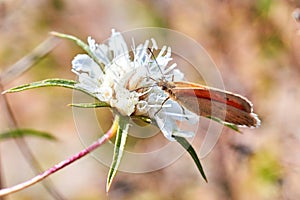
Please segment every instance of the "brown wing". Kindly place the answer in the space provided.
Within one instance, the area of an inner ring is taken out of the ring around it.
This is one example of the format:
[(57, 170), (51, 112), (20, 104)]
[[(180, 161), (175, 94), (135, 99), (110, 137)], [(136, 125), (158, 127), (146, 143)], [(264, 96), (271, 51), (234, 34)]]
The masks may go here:
[(244, 97), (227, 91), (223, 91), (218, 89), (196, 84), (192, 83), (184, 82), (174, 82), (175, 87), (172, 88), (173, 97), (186, 108), (191, 111), (202, 116), (209, 117), (209, 116), (216, 117), (226, 122), (232, 123), (240, 126), (257, 127), (260, 123), (260, 122), (256, 114), (253, 113), (252, 103)]

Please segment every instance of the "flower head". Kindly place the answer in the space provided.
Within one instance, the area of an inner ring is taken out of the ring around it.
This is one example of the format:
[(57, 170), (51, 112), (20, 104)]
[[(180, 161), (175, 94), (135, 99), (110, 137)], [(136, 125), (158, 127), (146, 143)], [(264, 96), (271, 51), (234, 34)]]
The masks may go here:
[[(72, 62), (72, 71), (77, 74), (79, 78), (79, 82), (76, 86), (92, 94), (101, 101), (108, 103), (111, 107), (115, 108), (120, 114), (128, 116), (135, 115), (146, 115), (155, 120), (158, 126), (166, 137), (170, 140), (173, 140), (172, 135), (184, 136), (185, 137), (193, 136), (193, 133), (180, 130), (177, 125), (176, 121), (188, 120), (195, 123), (198, 119), (198, 116), (186, 110), (183, 112), (182, 108), (177, 102), (170, 99), (166, 100), (168, 96), (161, 88), (157, 86), (157, 80), (172, 81), (179, 81), (183, 80), (184, 76), (176, 67), (175, 63), (169, 65), (171, 59), (171, 48), (163, 46), (157, 56), (153, 58), (153, 51), (158, 49), (155, 39), (147, 40), (142, 44), (132, 47), (129, 53), (128, 47), (124, 39), (120, 33), (112, 30), (112, 34), (108, 41), (108, 44), (98, 44), (90, 36), (88, 39), (89, 48), (97, 60), (97, 62), (88, 55), (84, 54), (77, 55)], [(97, 63), (102, 63), (104, 67), (101, 68)]]

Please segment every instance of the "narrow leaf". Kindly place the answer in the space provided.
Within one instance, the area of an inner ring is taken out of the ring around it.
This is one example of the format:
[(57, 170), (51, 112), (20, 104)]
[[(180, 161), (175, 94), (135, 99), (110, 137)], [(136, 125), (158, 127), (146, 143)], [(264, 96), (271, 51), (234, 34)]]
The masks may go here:
[(26, 84), (9, 89), (3, 92), (4, 93), (9, 93), (22, 91), (30, 89), (38, 88), (43, 87), (55, 86), (64, 87), (72, 89), (78, 89), (74, 87), (77, 82), (76, 82), (72, 80), (60, 79), (48, 79), (40, 81), (39, 81), (27, 84)]
[(120, 164), (124, 149), (127, 137), (129, 124), (128, 122), (128, 118), (122, 117), (120, 117), (119, 125), (117, 133), (115, 142), (113, 158), (108, 175), (107, 180), (106, 189), (107, 193), (109, 190), (114, 177), (115, 177), (117, 171)]
[(0, 140), (12, 138), (27, 136), (33, 136), (42, 138), (50, 140), (56, 140), (56, 138), (50, 134), (46, 132), (34, 130), (32, 129), (15, 129), (13, 130), (9, 130), (11, 131), (4, 132), (0, 134)]
[(73, 89), (83, 92), (93, 97), (95, 97), (94, 95), (82, 89), (75, 86), (77, 83), (76, 81), (64, 79), (60, 79), (54, 78), (56, 79), (46, 79), (44, 80), (31, 83), (18, 86), (7, 90), (2, 93), (2, 94), (9, 93), (18, 92), (26, 90), (38, 88), (43, 87), (54, 87), (52, 86), (63, 87)]
[(74, 42), (80, 47), (95, 61), (101, 68), (104, 73), (104, 64), (100, 63), (99, 60), (94, 54), (91, 50), (89, 46), (84, 42), (78, 38), (72, 35), (65, 34), (57, 32), (51, 32), (52, 35), (62, 38), (65, 38), (70, 40)]
[(241, 132), (238, 127), (237, 125), (230, 123), (224, 121), (218, 118), (211, 116), (207, 117), (212, 120), (222, 124), (223, 125), (232, 129), (237, 132), (241, 133)]
[[(12, 88), (5, 91), (1, 94), (9, 93), (18, 92), (31, 89), (43, 87), (50, 87), (55, 86), (68, 88), (80, 91), (87, 94), (92, 97), (97, 98), (94, 94), (90, 93), (87, 91), (78, 87), (76, 87), (77, 82), (72, 80), (62, 79), (46, 79), (44, 80), (35, 82), (27, 84), (26, 84)], [(98, 102), (96, 106), (99, 107), (109, 107), (109, 105), (104, 102)], [(71, 104), (71, 106), (78, 107), (82, 107), (78, 104)]]
[(69, 106), (81, 108), (91, 108), (106, 107), (110, 107), (110, 105), (104, 102), (98, 102), (94, 103), (81, 103), (69, 104)]
[(188, 153), (190, 154), (196, 165), (204, 180), (207, 182), (207, 179), (204, 171), (200, 161), (194, 149), (191, 145), (186, 139), (182, 137), (176, 136), (173, 135), (173, 136), (178, 143), (187, 150)]

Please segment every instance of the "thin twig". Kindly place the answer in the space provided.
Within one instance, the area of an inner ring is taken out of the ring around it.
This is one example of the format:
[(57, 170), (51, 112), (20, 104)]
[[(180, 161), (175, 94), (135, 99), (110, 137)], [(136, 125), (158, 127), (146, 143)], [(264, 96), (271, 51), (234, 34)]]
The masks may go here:
[(37, 183), (41, 181), (50, 175), (53, 174), (63, 168), (78, 160), (97, 148), (99, 147), (115, 135), (118, 125), (118, 117), (116, 117), (112, 126), (108, 132), (95, 142), (85, 149), (65, 160), (55, 165), (44, 172), (29, 180), (9, 188), (4, 189), (0, 190), (0, 197), (17, 192)]
[(22, 58), (17, 62), (1, 73), (0, 78), (3, 85), (4, 85), (15, 79), (32, 67), (35, 63), (45, 56), (58, 45), (59, 41), (59, 39), (53, 36), (46, 38), (41, 44), (40, 44), (31, 52)]
[[(53, 37), (49, 37), (44, 41), (30, 53), (21, 59), (2, 73), (0, 75), (0, 90), (3, 91), (3, 84), (11, 81), (15, 79), (31, 67), (39, 60), (46, 55), (58, 44), (58, 40)], [(16, 138), (15, 141), (18, 147), (25, 158), (30, 165), (35, 174), (39, 174), (43, 171), (38, 162), (31, 151), (30, 148), (24, 138)], [(15, 129), (19, 128), (18, 127), (17, 121), (5, 95), (0, 97), (3, 98), (3, 106), (6, 111), (8, 120), (10, 124), (10, 128)], [(63, 200), (65, 199), (57, 190), (49, 180), (43, 182), (44, 187), (49, 193), (53, 197), (58, 200)]]

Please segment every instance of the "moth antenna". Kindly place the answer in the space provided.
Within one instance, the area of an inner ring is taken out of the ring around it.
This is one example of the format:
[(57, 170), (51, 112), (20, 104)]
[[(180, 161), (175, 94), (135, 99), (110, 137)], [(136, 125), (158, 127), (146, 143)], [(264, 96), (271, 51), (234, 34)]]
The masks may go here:
[[(149, 76), (148, 78), (154, 81), (155, 82), (156, 82), (158, 81), (153, 78)], [(156, 84), (157, 86), (157, 83)]]
[(155, 86), (158, 86), (158, 84), (156, 80), (154, 78), (150, 77), (143, 77), (145, 78), (153, 80), (155, 83), (152, 85), (141, 87), (131, 90), (130, 91), (130, 92), (135, 91), (142, 89), (151, 88)]
[(136, 91), (142, 89), (151, 88), (155, 86), (157, 86), (156, 82), (155, 84), (148, 86), (140, 87), (129, 91), (131, 92)]
[(162, 75), (163, 79), (165, 79), (163, 75), (163, 73), (158, 63), (154, 54), (152, 50), (148, 47), (148, 49), (154, 59), (155, 62), (159, 70)]

